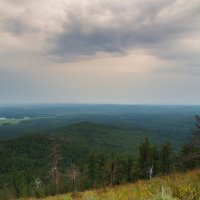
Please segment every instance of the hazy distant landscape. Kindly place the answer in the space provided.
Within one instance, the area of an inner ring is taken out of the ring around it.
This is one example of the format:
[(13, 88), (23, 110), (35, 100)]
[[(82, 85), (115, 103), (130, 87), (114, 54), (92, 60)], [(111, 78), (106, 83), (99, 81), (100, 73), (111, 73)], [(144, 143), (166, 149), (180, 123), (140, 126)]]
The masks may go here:
[(8, 138), (25, 134), (50, 130), (85, 121), (110, 125), (115, 126), (113, 127), (129, 130), (145, 130), (147, 135), (149, 133), (160, 134), (160, 138), (171, 139), (170, 137), (175, 137), (174, 139), (180, 139), (185, 140), (193, 127), (194, 127), (194, 116), (200, 112), (200, 106), (180, 106), (144, 105), (82, 105), (76, 104), (51, 105), (37, 105), (6, 107), (0, 107), (0, 118), (6, 118), (6, 120), (0, 120), (0, 138)]

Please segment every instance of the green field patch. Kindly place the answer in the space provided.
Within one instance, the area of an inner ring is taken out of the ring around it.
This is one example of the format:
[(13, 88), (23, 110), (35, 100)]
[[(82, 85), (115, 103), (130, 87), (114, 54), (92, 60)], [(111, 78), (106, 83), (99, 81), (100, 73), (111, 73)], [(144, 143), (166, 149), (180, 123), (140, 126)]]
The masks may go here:
[(22, 122), (23, 121), (27, 120), (27, 118), (17, 119), (13, 118), (15, 119), (11, 118), (11, 119), (4, 118), (0, 118), (0, 126), (7, 124), (12, 125), (16, 125)]

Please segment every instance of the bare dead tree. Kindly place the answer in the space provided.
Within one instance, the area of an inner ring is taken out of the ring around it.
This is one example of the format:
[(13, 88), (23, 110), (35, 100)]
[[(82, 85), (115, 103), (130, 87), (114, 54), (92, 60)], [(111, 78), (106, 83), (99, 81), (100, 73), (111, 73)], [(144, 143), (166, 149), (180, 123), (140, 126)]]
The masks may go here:
[(153, 165), (152, 165), (149, 171), (150, 180), (152, 178), (153, 172)]
[(51, 143), (50, 150), (50, 158), (51, 162), (50, 163), (51, 167), (50, 176), (53, 177), (54, 182), (56, 190), (56, 194), (60, 193), (59, 192), (59, 181), (60, 177), (59, 168), (59, 162), (63, 159), (60, 149), (60, 144), (56, 139), (52, 137), (48, 137)]
[(71, 167), (66, 170), (65, 174), (69, 179), (72, 183), (73, 188), (73, 192), (75, 189), (75, 185), (77, 178), (80, 174), (79, 168), (77, 166), (73, 165)]

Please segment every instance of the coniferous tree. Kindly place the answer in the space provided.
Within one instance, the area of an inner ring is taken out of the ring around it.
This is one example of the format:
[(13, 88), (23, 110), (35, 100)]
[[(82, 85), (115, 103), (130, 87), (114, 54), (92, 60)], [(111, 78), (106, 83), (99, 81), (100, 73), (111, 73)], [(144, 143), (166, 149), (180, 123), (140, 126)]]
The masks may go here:
[(144, 142), (140, 144), (139, 149), (139, 158), (138, 162), (139, 176), (141, 178), (148, 178), (149, 176), (149, 171), (152, 165), (152, 158), (151, 149), (151, 145), (148, 138), (146, 138)]
[(200, 149), (200, 116), (196, 115), (195, 118), (196, 122), (194, 130), (192, 132), (191, 140), (191, 144), (198, 149)]
[(112, 153), (109, 157), (109, 159), (107, 159), (105, 164), (104, 169), (106, 177), (106, 184), (109, 185), (113, 185), (115, 183), (117, 172), (117, 166), (116, 157), (114, 153)]
[(104, 169), (103, 167), (104, 172), (106, 185), (113, 185), (118, 184), (126, 180), (125, 171), (125, 162), (123, 157), (122, 156), (115, 153), (111, 153), (107, 158), (105, 164)]
[(184, 170), (188, 170), (188, 169), (190, 170), (195, 168), (197, 164), (197, 157), (195, 160), (193, 157), (194, 154), (195, 156), (196, 150), (191, 144), (186, 144), (181, 148), (180, 155), (180, 159), (179, 157), (180, 163), (180, 169)]
[(152, 175), (154, 176), (158, 174), (160, 169), (160, 161), (159, 150), (157, 146), (155, 144), (152, 148), (152, 159), (153, 173)]
[[(120, 154), (117, 154), (116, 156), (117, 170), (117, 174), (115, 182), (115, 184), (119, 184), (123, 182), (126, 182), (127, 180), (127, 170), (126, 172), (127, 162), (126, 157)], [(130, 166), (128, 167), (130, 168)], [(128, 169), (130, 170), (132, 169)], [(131, 174), (131, 171), (130, 172)]]
[(96, 185), (97, 167), (97, 161), (96, 154), (93, 152), (90, 157), (89, 160), (88, 166), (89, 176), (91, 180), (91, 186), (95, 187)]
[(133, 167), (133, 159), (129, 156), (126, 161), (125, 172), (126, 170), (126, 181), (128, 182), (132, 181), (133, 177), (134, 170)]
[(171, 145), (169, 141), (168, 141), (161, 146), (160, 158), (160, 162), (162, 174), (165, 174), (170, 172), (172, 168), (173, 162), (173, 153)]
[(200, 165), (200, 116), (196, 115), (195, 118), (196, 121), (195, 128), (192, 130), (189, 142), (184, 145), (183, 146), (180, 153), (180, 157), (181, 169), (185, 170), (190, 169), (194, 169), (192, 168), (199, 167)]
[(107, 157), (106, 159), (106, 157), (105, 153), (100, 153), (99, 157), (98, 155), (97, 164), (97, 181), (98, 185), (101, 185), (106, 182), (105, 177), (105, 173), (104, 169)]

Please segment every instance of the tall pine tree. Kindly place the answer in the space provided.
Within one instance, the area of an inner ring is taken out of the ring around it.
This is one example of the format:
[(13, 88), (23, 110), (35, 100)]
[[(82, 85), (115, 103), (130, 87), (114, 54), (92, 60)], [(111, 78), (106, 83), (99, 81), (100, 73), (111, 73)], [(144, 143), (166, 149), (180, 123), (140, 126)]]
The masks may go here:
[(168, 173), (172, 170), (173, 160), (173, 153), (171, 145), (169, 141), (168, 141), (161, 146), (160, 159), (161, 170), (163, 174), (167, 174)]
[(140, 144), (139, 149), (139, 158), (138, 163), (139, 177), (142, 178), (148, 178), (149, 176), (149, 170), (151, 169), (152, 163), (152, 162), (151, 145), (148, 138), (146, 138), (144, 142)]

